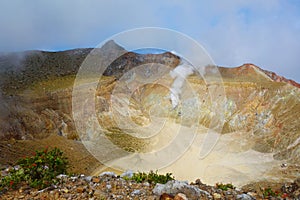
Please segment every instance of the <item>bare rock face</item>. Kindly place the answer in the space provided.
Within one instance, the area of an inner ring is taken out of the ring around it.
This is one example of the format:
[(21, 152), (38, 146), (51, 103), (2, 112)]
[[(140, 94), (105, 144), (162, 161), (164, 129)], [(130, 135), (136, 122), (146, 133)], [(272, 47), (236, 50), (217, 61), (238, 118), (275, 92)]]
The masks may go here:
[(198, 188), (194, 186), (188, 185), (188, 183), (180, 181), (169, 181), (168, 183), (164, 184), (156, 184), (155, 189), (154, 187), (153, 192), (155, 195), (170, 194), (175, 196), (176, 194), (181, 193), (185, 194), (188, 199), (198, 199), (199, 197), (206, 198), (212, 198), (212, 197), (209, 193)]
[[(171, 87), (174, 81), (170, 73), (181, 61), (179, 57), (169, 52), (161, 54), (139, 54), (127, 51), (110, 40), (106, 45), (95, 51), (88, 49), (80, 49), (62, 52), (31, 52), (26, 54), (18, 64), (11, 62), (16, 54), (7, 55), (0, 57), (1, 63), (13, 66), (13, 70), (8, 70), (1, 72), (0, 137), (1, 141), (13, 138), (23, 140), (45, 138), (52, 134), (57, 134), (72, 139), (87, 141), (91, 141), (103, 134), (116, 145), (128, 152), (147, 152), (158, 149), (169, 143), (165, 142), (172, 139), (175, 130), (182, 128), (188, 132), (196, 126), (200, 127), (198, 133), (200, 142), (206, 131), (211, 128), (211, 124), (220, 125), (219, 139), (213, 151), (214, 160), (201, 161), (199, 165), (209, 167), (208, 163), (219, 164), (224, 169), (229, 168), (225, 173), (229, 176), (234, 177), (231, 172), (245, 174), (245, 169), (249, 178), (245, 177), (244, 182), (253, 181), (253, 176), (272, 177), (277, 180), (293, 178), (299, 174), (300, 152), (300, 88), (298, 83), (264, 70), (252, 64), (247, 64), (234, 68), (217, 67), (223, 81), (212, 81), (207, 84), (206, 79), (214, 80), (214, 66), (207, 66), (205, 76), (202, 77), (195, 73), (187, 77), (180, 96), (180, 103), (175, 109), (170, 100)], [(78, 133), (74, 121), (72, 99), (75, 76), (86, 56), (98, 56), (97, 52), (109, 60), (114, 55), (123, 55), (111, 62), (101, 63), (99, 67), (107, 65), (100, 79), (87, 78), (87, 82), (78, 85), (82, 86), (80, 99), (86, 106), (86, 110), (82, 110), (82, 119), (93, 127), (98, 123), (101, 129), (95, 129), (94, 132)], [(95, 106), (86, 98), (94, 81), (98, 81), (95, 96)], [(178, 162), (183, 163), (193, 162), (193, 160), (183, 156)], [(248, 170), (248, 166), (256, 166), (260, 168), (257, 173)], [(89, 109), (96, 109), (96, 116), (92, 116)], [(269, 161), (257, 160), (257, 157), (265, 157)], [(201, 174), (196, 177), (186, 175), (192, 180), (198, 178)], [(221, 87), (224, 92), (225, 96), (218, 93)], [(151, 135), (152, 132), (158, 132), (158, 136)], [(231, 163), (224, 160), (232, 159)]]
[[(119, 78), (131, 69), (138, 66), (148, 64), (153, 64), (153, 63), (171, 67), (173, 68), (179, 64), (179, 57), (169, 52), (168, 52), (161, 54), (152, 54), (144, 55), (138, 54), (131, 52), (129, 52), (124, 54), (110, 64), (103, 74), (105, 76), (113, 76), (119, 79)], [(151, 66), (148, 67), (151, 68)]]

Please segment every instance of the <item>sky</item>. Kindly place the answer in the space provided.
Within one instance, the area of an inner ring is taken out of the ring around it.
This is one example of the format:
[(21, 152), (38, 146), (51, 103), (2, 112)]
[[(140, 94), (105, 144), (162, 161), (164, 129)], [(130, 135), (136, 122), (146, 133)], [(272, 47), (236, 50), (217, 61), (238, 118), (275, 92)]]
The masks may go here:
[(300, 1), (296, 0), (198, 0), (153, 0), (149, 1), (143, 0), (47, 0), (43, 1), (31, 0), (0, 0), (0, 52), (32, 50), (40, 50), (57, 51), (76, 48), (95, 47), (100, 43), (113, 35), (133, 28), (152, 27), (168, 28), (185, 34), (193, 38), (203, 46), (213, 59), (218, 66), (234, 67), (239, 66), (245, 63), (252, 63), (264, 69), (272, 71), (287, 78), (300, 82)]

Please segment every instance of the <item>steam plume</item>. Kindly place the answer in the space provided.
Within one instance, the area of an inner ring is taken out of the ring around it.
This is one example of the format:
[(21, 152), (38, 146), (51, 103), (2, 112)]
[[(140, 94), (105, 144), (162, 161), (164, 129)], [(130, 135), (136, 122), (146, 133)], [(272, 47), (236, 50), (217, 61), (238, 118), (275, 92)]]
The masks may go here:
[(170, 72), (170, 76), (174, 79), (175, 79), (171, 87), (170, 94), (170, 99), (172, 103), (172, 108), (175, 109), (178, 105), (180, 101), (180, 97), (185, 80), (188, 76), (194, 73), (194, 69), (192, 65), (191, 65), (185, 61), (181, 60), (180, 64), (174, 69), (171, 71)]

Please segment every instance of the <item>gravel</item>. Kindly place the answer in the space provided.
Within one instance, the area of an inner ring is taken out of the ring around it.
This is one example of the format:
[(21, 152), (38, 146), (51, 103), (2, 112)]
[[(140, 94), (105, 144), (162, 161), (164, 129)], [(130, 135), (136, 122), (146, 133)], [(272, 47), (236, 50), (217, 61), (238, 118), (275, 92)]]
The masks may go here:
[[(48, 199), (59, 200), (78, 200), (84, 199), (91, 200), (114, 199), (150, 200), (169, 199), (181, 200), (188, 199), (233, 199), (244, 200), (263, 199), (259, 192), (253, 191), (244, 191), (238, 188), (232, 189), (225, 191), (219, 189), (215, 186), (210, 186), (202, 183), (199, 179), (192, 183), (188, 184), (187, 182), (175, 180), (164, 184), (151, 184), (147, 182), (139, 183), (132, 180), (125, 179), (113, 173), (107, 172), (97, 176), (84, 176), (86, 175), (71, 176), (61, 175), (57, 176), (58, 183), (42, 190), (38, 190), (25, 185), (15, 190), (8, 190), (0, 192), (0, 199), (15, 200), (21, 199), (32, 200), (44, 200)], [(298, 184), (299, 180), (297, 180), (292, 183), (287, 183), (283, 184), (282, 189), (291, 192), (282, 197), (273, 197), (270, 199), (300, 199), (299, 188)]]

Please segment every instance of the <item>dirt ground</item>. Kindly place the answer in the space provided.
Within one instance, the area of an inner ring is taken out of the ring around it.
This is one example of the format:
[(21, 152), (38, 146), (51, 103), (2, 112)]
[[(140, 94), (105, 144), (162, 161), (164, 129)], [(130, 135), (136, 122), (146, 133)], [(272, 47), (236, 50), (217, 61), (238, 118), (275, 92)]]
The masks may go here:
[(78, 174), (80, 173), (87, 174), (91, 174), (95, 169), (100, 167), (101, 163), (88, 152), (84, 146), (80, 141), (69, 140), (64, 137), (56, 135), (51, 135), (45, 139), (37, 140), (18, 140), (0, 141), (0, 167), (3, 168), (8, 165), (12, 165), (19, 159), (25, 156), (30, 156), (37, 150), (41, 150), (45, 148), (45, 147), (49, 147), (49, 149), (56, 147), (62, 150), (64, 154), (68, 159), (70, 167), (69, 172)]

